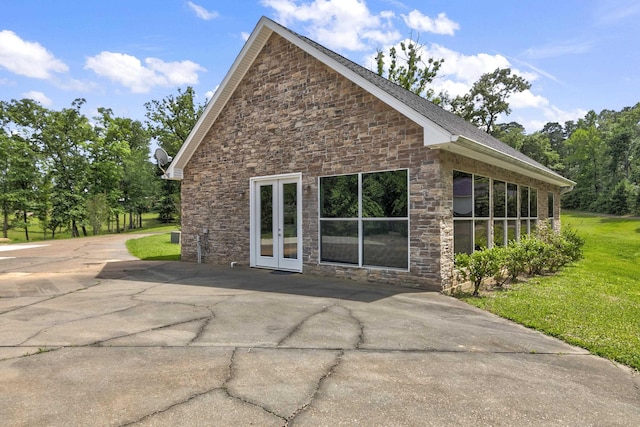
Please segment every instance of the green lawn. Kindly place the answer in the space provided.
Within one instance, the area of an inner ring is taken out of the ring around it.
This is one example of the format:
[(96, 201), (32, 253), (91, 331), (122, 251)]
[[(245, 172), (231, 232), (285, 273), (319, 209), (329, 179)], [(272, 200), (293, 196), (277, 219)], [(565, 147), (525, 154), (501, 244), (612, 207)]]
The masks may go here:
[(160, 234), (134, 239), (128, 240), (126, 243), (126, 247), (131, 254), (143, 260), (169, 260), (180, 261), (180, 244), (171, 243), (171, 236), (170, 232), (165, 234)]
[[(148, 213), (142, 215), (142, 228), (129, 229), (122, 231), (128, 233), (174, 231), (178, 229), (176, 224), (163, 224), (157, 219), (158, 213)], [(28, 225), (29, 235), (29, 241), (51, 240), (51, 231), (47, 229), (46, 237), (42, 229), (37, 218), (31, 218)], [(25, 235), (24, 229), (20, 228), (12, 228), (8, 232), (9, 243), (23, 243), (27, 242)], [(62, 232), (56, 231), (55, 240), (62, 239), (71, 238), (71, 234), (69, 230), (63, 230)], [(100, 234), (107, 234), (107, 228), (105, 223)], [(93, 235), (91, 227), (87, 226), (87, 232), (89, 236)], [(0, 237), (2, 237), (1, 227), (0, 229)], [(127, 217), (127, 228), (128, 226), (128, 215)], [(120, 226), (123, 226), (122, 221)]]
[(531, 279), (527, 282), (515, 285), (512, 290), (490, 293), (479, 298), (463, 297), (466, 302), (586, 349), (595, 354), (606, 357), (640, 370), (640, 220), (575, 213), (567, 213), (562, 216), (563, 226), (570, 225), (585, 239), (584, 259), (572, 266), (567, 267), (557, 275)]

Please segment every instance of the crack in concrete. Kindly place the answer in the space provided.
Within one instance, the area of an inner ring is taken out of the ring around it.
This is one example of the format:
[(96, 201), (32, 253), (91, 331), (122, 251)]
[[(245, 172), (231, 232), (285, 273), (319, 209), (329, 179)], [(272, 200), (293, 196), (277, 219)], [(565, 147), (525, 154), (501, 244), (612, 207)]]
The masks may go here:
[(298, 331), (299, 331), (302, 326), (305, 323), (313, 317), (327, 312), (330, 308), (338, 305), (335, 303), (330, 305), (325, 306), (319, 311), (310, 314), (302, 320), (296, 325), (291, 329), (289, 331), (276, 345), (276, 347), (280, 347), (286, 340), (290, 338)]
[(346, 307), (339, 305), (337, 305), (347, 311), (348, 315), (353, 319), (354, 319), (359, 328), (359, 333), (357, 339), (357, 341), (354, 346), (355, 349), (360, 349), (360, 346), (364, 344), (365, 339), (364, 335), (364, 324), (354, 315), (352, 310)]
[[(122, 338), (138, 335), (144, 333), (161, 330), (185, 324), (198, 321), (204, 320), (210, 318), (210, 316), (203, 316), (203, 317), (180, 321), (169, 324), (151, 328), (145, 330), (122, 335), (115, 337), (110, 338), (103, 340), (97, 341), (91, 344), (86, 345), (88, 346), (104, 346), (104, 344), (110, 341)], [(141, 347), (139, 346), (131, 346), (134, 347)], [(160, 347), (165, 347), (164, 345)]]
[(212, 320), (216, 317), (214, 312), (210, 306), (209, 306), (205, 308), (210, 311), (210, 316), (207, 316), (203, 319), (207, 319), (206, 320), (201, 326), (194, 337), (187, 343), (187, 347), (188, 346), (198, 341), (202, 336), (205, 330)]
[[(283, 427), (286, 426), (287, 418), (268, 409), (258, 403), (242, 398), (242, 397), (233, 395), (229, 389), (229, 382), (233, 380), (235, 375), (234, 372), (235, 360), (239, 347), (234, 347), (233, 351), (231, 355), (228, 367), (228, 374), (221, 388), (225, 393), (228, 397), (232, 398), (249, 405), (253, 406), (262, 410), (269, 414), (279, 418), (284, 421)], [(248, 348), (248, 352), (250, 352), (252, 348)]]
[(144, 304), (138, 304), (122, 309), (121, 309), (110, 312), (84, 317), (62, 322), (52, 324), (40, 330), (33, 335), (23, 341), (16, 346), (21, 347), (25, 343), (30, 340), (35, 338), (40, 334), (47, 331), (50, 327), (51, 328), (76, 322), (102, 317), (113, 314), (127, 311), (137, 307)]
[(289, 427), (296, 417), (306, 410), (310, 407), (317, 396), (322, 386), (333, 373), (342, 361), (345, 352), (342, 350), (337, 356), (332, 366), (330, 366), (326, 373), (322, 376), (320, 378), (317, 383), (314, 391), (312, 395), (308, 401), (286, 418), (286, 421), (283, 427)]
[(188, 403), (192, 400), (205, 395), (221, 389), (220, 387), (216, 387), (207, 390), (203, 392), (193, 394), (189, 396), (189, 397), (178, 402), (173, 403), (166, 407), (153, 412), (153, 413), (145, 415), (133, 421), (128, 422), (120, 425), (122, 427), (130, 426), (136, 424), (140, 423), (147, 419), (157, 415), (161, 414), (181, 405)]

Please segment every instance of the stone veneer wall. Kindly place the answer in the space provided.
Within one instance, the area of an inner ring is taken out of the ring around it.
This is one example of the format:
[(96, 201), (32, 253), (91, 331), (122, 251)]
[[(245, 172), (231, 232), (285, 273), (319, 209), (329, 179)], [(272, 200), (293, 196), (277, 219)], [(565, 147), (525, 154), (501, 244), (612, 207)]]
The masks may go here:
[[(182, 186), (182, 259), (188, 261), (196, 260), (196, 236), (208, 229), (208, 238), (203, 236), (203, 262), (248, 264), (250, 259), (249, 230), (250, 209), (249, 180), (253, 177), (298, 172), (302, 172), (303, 234), (303, 273), (325, 274), (442, 290), (443, 280), (441, 268), (441, 228), (449, 224), (450, 206), (449, 184), (439, 168), (439, 152), (424, 147), (422, 128), (278, 35), (273, 34), (270, 38), (185, 168)], [(410, 272), (381, 269), (370, 269), (320, 264), (318, 241), (318, 184), (320, 176), (397, 169), (409, 169), (410, 185)]]
[[(556, 211), (559, 218), (559, 189), (478, 161), (423, 147), (423, 129), (353, 83), (274, 33), (270, 38), (185, 168), (182, 186), (182, 259), (189, 262), (196, 259), (196, 235), (200, 235), (204, 246), (203, 262), (225, 264), (234, 262), (247, 265), (250, 258), (250, 220), (249, 179), (253, 177), (302, 172), (303, 236), (303, 272), (445, 290), (453, 286), (453, 264), (452, 171), (456, 169), (537, 188), (539, 219), (547, 215), (547, 191), (556, 193)], [(318, 184), (320, 176), (399, 169), (409, 169), (410, 189), (410, 272), (373, 268), (359, 268), (319, 263), (318, 224)]]

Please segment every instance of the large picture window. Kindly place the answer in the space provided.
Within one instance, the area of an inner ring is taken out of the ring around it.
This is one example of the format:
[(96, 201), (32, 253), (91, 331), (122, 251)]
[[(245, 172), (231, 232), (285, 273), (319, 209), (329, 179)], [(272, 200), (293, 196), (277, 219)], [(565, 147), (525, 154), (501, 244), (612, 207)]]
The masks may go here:
[(454, 253), (470, 253), (485, 247), (507, 245), (509, 241), (517, 240), (521, 237), (532, 232), (535, 228), (537, 217), (537, 190), (529, 187), (481, 176), (454, 170), (453, 177)]
[(348, 264), (358, 266), (408, 269), (408, 170), (391, 171), (320, 177), (320, 260), (324, 262)]

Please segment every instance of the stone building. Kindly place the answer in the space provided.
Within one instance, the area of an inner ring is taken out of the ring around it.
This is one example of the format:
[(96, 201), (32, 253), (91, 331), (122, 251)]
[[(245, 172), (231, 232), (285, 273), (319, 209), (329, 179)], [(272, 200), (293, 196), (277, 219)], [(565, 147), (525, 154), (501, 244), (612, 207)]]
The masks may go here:
[(168, 178), (182, 180), (182, 260), (195, 262), (199, 248), (203, 263), (229, 264), (355, 278), (445, 291), (452, 284), (454, 252), (470, 252), (481, 246), (502, 245), (532, 231), (538, 221), (549, 218), (559, 227), (559, 197), (575, 184), (454, 115), (324, 47), (263, 16), (166, 173)]

